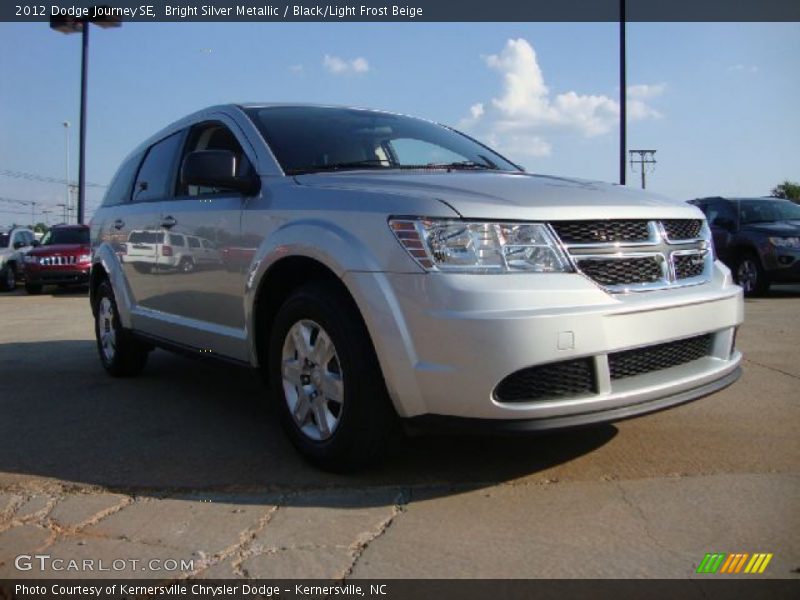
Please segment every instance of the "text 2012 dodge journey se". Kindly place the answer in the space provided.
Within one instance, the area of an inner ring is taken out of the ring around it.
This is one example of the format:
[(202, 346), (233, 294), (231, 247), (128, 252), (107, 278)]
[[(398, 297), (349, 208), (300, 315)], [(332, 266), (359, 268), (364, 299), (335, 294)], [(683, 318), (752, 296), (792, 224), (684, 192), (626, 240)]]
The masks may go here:
[[(349, 108), (287, 105), (233, 105), (210, 108), (176, 122), (142, 144), (122, 164), (92, 222), (91, 300), (100, 359), (114, 376), (138, 374), (155, 345), (233, 361), (264, 371), (289, 438), (309, 460), (328, 469), (347, 469), (379, 456), (395, 424), (503, 431), (533, 431), (617, 420), (690, 401), (731, 384), (738, 376), (741, 356), (734, 346), (735, 332), (743, 317), (742, 297), (727, 268), (715, 259), (706, 222), (698, 208), (614, 185), (529, 174), (482, 144), (447, 127), (397, 114)], [(173, 269), (173, 257), (188, 251), (170, 240), (197, 240), (219, 258), (200, 269)], [(133, 231), (166, 232), (163, 243), (139, 249)], [(157, 246), (154, 268), (141, 269), (134, 257)]]

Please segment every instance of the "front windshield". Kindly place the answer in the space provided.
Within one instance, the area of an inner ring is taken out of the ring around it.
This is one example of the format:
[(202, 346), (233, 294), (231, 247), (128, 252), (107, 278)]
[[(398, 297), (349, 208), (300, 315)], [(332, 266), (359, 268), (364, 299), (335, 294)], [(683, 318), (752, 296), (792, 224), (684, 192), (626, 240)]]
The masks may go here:
[(404, 169), (491, 170), (519, 171), (518, 167), (491, 150), (466, 136), (448, 128), (419, 119), (374, 111), (327, 107), (269, 107), (246, 109), (249, 115), (261, 132), (286, 174), (296, 174), (349, 169)]
[(90, 240), (89, 229), (79, 228), (81, 229), (52, 229), (46, 233), (42, 241), (42, 245), (71, 244), (77, 244), (88, 245)]
[(741, 200), (739, 209), (740, 213), (741, 223), (746, 224), (781, 221), (792, 220), (800, 220), (800, 206), (788, 200)]

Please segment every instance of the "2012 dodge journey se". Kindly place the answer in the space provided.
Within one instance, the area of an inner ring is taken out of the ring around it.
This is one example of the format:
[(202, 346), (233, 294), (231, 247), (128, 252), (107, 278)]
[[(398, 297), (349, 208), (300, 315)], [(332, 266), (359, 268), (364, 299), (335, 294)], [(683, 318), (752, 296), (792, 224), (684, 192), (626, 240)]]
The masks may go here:
[[(530, 174), (482, 144), (448, 127), (401, 115), (361, 109), (297, 105), (227, 105), (206, 109), (174, 123), (142, 144), (123, 162), (92, 222), (91, 300), (100, 360), (110, 375), (125, 376), (140, 373), (152, 348), (159, 347), (226, 359), (263, 371), (287, 434), (298, 450), (314, 463), (329, 469), (348, 469), (378, 457), (396, 424), (504, 431), (533, 431), (617, 420), (669, 407), (719, 390), (737, 379), (741, 356), (733, 344), (743, 316), (742, 297), (727, 268), (715, 258), (706, 221), (698, 208), (614, 185)], [(170, 240), (196, 240), (218, 258), (197, 269), (172, 269), (175, 255), (187, 253)], [(131, 232), (157, 232), (164, 242), (141, 249)], [(147, 269), (134, 257), (157, 248)]]

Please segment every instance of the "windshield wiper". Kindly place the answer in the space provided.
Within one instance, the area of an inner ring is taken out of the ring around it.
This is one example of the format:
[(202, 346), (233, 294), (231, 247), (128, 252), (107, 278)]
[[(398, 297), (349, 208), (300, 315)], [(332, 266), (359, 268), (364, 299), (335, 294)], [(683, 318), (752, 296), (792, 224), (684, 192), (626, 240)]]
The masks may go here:
[(434, 163), (414, 165), (401, 165), (397, 168), (404, 169), (421, 169), (419, 170), (430, 169), (459, 170), (497, 170), (497, 167), (478, 163), (472, 161), (467, 160), (448, 163)]
[(311, 173), (323, 171), (329, 171), (353, 169), (372, 168), (392, 168), (391, 164), (388, 160), (382, 159), (367, 159), (356, 161), (331, 163), (320, 165), (313, 165), (306, 167), (291, 169), (287, 169), (285, 173), (293, 175)]

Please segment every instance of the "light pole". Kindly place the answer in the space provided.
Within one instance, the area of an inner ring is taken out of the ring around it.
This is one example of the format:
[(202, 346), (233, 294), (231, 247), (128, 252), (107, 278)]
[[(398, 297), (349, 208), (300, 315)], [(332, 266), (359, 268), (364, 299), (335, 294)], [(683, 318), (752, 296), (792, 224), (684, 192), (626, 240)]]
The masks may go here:
[(69, 129), (71, 125), (69, 121), (63, 121), (62, 125), (63, 125), (65, 133), (65, 170), (66, 192), (66, 198), (67, 204), (71, 206), (70, 176), (69, 169)]
[[(85, 196), (85, 153), (87, 93), (88, 61), (89, 24), (93, 23), (104, 28), (121, 26), (120, 19), (115, 17), (79, 18), (68, 16), (55, 16), (50, 18), (50, 27), (64, 34), (82, 33), (81, 87), (79, 135), (79, 161), (78, 184), (77, 223), (82, 224), (84, 220)], [(89, 12), (93, 14), (98, 12), (90, 8)]]
[(620, 130), (619, 153), (619, 175), (620, 185), (626, 185), (626, 140), (627, 118), (627, 94), (626, 71), (626, 0), (620, 0), (620, 17), (619, 28), (620, 41), (619, 45), (620, 55), (619, 59), (620, 73)]

